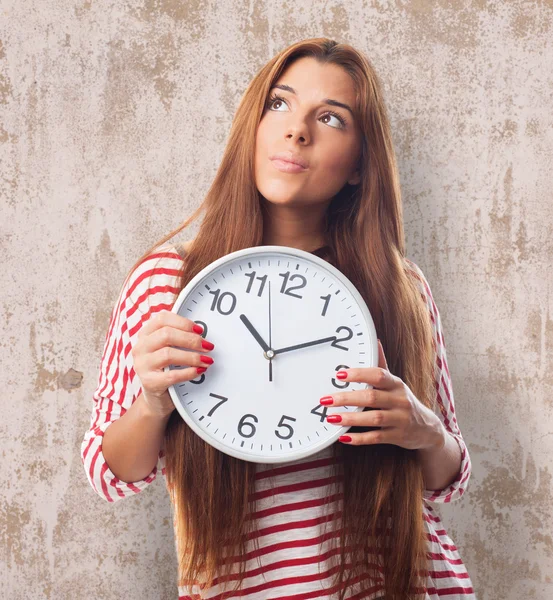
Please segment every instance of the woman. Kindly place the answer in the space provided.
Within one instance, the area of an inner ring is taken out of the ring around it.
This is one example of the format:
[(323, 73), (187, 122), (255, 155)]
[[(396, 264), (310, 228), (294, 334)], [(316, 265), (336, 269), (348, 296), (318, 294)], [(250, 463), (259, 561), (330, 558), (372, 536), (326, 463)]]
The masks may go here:
[[(308, 599), (313, 598), (459, 599), (474, 598), (471, 582), (459, 554), (430, 504), (458, 500), (466, 489), (471, 471), (470, 457), (457, 423), (439, 313), (422, 271), (405, 256), (400, 188), (389, 124), (378, 79), (368, 60), (351, 46), (320, 38), (297, 42), (274, 57), (251, 81), (238, 108), (221, 165), (203, 203), (187, 221), (149, 249), (130, 270), (112, 314), (106, 339), (90, 427), (82, 443), (82, 457), (91, 486), (106, 500), (115, 501), (143, 490), (161, 470), (166, 477), (172, 505), (178, 558), (180, 598)], [(194, 379), (216, 359), (216, 350), (193, 321), (169, 312), (180, 290), (206, 265), (235, 250), (260, 245), (286, 245), (313, 252), (333, 264), (353, 282), (368, 304), (379, 338), (379, 368), (348, 369), (347, 380), (369, 382), (375, 389), (336, 394), (320, 401), (340, 414), (339, 405), (354, 404), (380, 409), (344, 414), (341, 425), (353, 426), (341, 440), (311, 457), (282, 465), (261, 465), (238, 460), (209, 446), (188, 428), (174, 408), (167, 390), (174, 383)], [(205, 216), (195, 239), (182, 247), (164, 244), (204, 211)], [(283, 160), (301, 162), (304, 168), (294, 170)], [(164, 372), (166, 365), (192, 365)]]

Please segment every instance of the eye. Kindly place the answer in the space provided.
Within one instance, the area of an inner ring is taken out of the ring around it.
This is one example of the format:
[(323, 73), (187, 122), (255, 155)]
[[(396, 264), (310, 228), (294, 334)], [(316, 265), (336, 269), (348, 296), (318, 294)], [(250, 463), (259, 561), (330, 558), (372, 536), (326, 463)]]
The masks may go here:
[[(331, 126), (334, 128), (345, 128), (347, 123), (346, 119), (339, 114), (333, 111), (329, 110), (322, 115), (321, 118), (330, 116), (333, 117), (339, 121), (340, 125), (339, 127)], [(286, 105), (286, 102), (284, 98), (278, 95), (272, 95), (268, 100), (266, 106), (269, 110), (273, 110), (271, 108), (276, 101), (280, 102)], [(282, 112), (277, 110), (276, 112)]]

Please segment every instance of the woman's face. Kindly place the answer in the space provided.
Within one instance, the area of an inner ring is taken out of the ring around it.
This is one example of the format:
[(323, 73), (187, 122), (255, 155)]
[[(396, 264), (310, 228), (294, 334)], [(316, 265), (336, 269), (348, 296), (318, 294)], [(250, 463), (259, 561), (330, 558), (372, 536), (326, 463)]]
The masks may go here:
[[(281, 75), (270, 92), (270, 97), (277, 95), (283, 99), (268, 100), (256, 134), (255, 165), (255, 174), (257, 189), (270, 203), (301, 207), (328, 203), (332, 198), (346, 183), (357, 184), (360, 180), (357, 164), (361, 151), (361, 133), (348, 108), (328, 104), (328, 99), (347, 105), (353, 110), (355, 99), (355, 91), (353, 81), (343, 68), (332, 64), (319, 64), (313, 57), (302, 57), (289, 66)], [(270, 159), (272, 155), (283, 152), (298, 155), (307, 162), (308, 167), (297, 172), (287, 172), (278, 168), (279, 163)], [(276, 88), (280, 85), (289, 86), (286, 90)]]

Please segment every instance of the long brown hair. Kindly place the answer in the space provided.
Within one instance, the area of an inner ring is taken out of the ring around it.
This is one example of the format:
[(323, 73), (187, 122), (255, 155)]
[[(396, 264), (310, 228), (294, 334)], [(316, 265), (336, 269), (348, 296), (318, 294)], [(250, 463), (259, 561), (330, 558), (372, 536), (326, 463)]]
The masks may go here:
[[(238, 106), (221, 163), (203, 202), (183, 224), (150, 247), (131, 269), (206, 211), (191, 250), (184, 255), (180, 284), (181, 289), (202, 269), (220, 257), (237, 250), (262, 244), (264, 215), (254, 176), (254, 152), (257, 127), (266, 107), (268, 93), (280, 74), (296, 59), (307, 56), (343, 67), (352, 78), (356, 89), (356, 119), (362, 131), (361, 182), (354, 187), (346, 183), (329, 204), (326, 217), (327, 259), (351, 280), (368, 305), (387, 358), (389, 370), (402, 379), (426, 406), (433, 408), (434, 397), (432, 332), (429, 314), (414, 281), (405, 252), (401, 192), (390, 127), (379, 80), (367, 57), (349, 45), (320, 37), (297, 42), (274, 56), (251, 80)], [(328, 489), (328, 498), (340, 496), (341, 527), (336, 531), (338, 565), (335, 582), (343, 600), (347, 587), (358, 581), (370, 588), (384, 574), (386, 600), (414, 600), (424, 597), (427, 570), (426, 541), (423, 519), (423, 479), (416, 451), (389, 444), (349, 446), (338, 442), (332, 446), (338, 489)], [(165, 439), (167, 481), (173, 502), (180, 585), (196, 583), (207, 587), (216, 579), (223, 582), (232, 571), (232, 556), (240, 564), (234, 590), (239, 589), (246, 567), (247, 542), (255, 528), (255, 463), (242, 461), (218, 451), (194, 434), (175, 410), (168, 424)]]

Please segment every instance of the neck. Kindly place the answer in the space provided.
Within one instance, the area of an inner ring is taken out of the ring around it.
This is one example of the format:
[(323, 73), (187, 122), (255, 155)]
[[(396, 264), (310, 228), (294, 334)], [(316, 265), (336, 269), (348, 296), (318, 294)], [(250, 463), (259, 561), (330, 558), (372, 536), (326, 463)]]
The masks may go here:
[(287, 206), (265, 205), (263, 245), (287, 246), (311, 252), (325, 246), (327, 242), (325, 232), (326, 218), (325, 220), (326, 207), (310, 207), (303, 211)]

